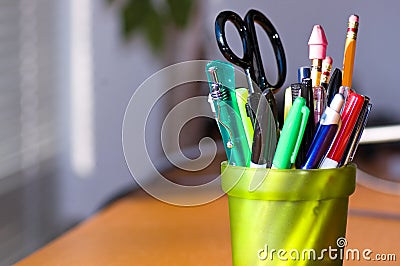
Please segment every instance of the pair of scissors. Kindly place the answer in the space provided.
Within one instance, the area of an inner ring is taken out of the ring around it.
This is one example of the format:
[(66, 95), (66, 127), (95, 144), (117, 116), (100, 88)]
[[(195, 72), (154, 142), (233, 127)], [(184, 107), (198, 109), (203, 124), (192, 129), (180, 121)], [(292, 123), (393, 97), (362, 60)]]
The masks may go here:
[[(252, 80), (257, 84), (261, 91), (268, 90), (278, 91), (285, 81), (287, 72), (286, 59), (283, 46), (280, 38), (274, 26), (266, 16), (257, 10), (251, 9), (247, 13), (243, 20), (237, 13), (230, 11), (222, 11), (217, 17), (215, 23), (215, 31), (218, 47), (225, 58), (230, 62), (242, 68), (246, 75), (249, 88), (249, 96), (256, 92), (252, 84)], [(277, 80), (275, 84), (270, 83), (267, 79), (264, 69), (261, 57), (260, 48), (258, 44), (256, 29), (254, 24), (258, 24), (266, 33), (271, 43), (273, 48), (277, 66)], [(240, 36), (242, 43), (243, 53), (242, 57), (237, 56), (228, 45), (226, 35), (225, 27), (227, 22), (231, 22), (235, 26)], [(268, 102), (271, 106), (275, 119), (277, 119), (277, 108), (275, 100), (271, 93), (266, 93)], [(249, 102), (251, 109), (256, 111), (256, 106), (251, 106), (255, 103)]]
[[(219, 14), (215, 21), (215, 31), (218, 47), (225, 58), (230, 62), (240, 67), (244, 70), (247, 79), (249, 95), (247, 109), (255, 130), (254, 135), (252, 151), (252, 163), (270, 166), (275, 148), (277, 139), (279, 135), (278, 114), (277, 106), (272, 91), (278, 91), (285, 81), (287, 72), (286, 59), (282, 43), (278, 34), (275, 28), (268, 18), (260, 12), (252, 9), (248, 11), (243, 20), (237, 13), (230, 11), (224, 11)], [(266, 33), (272, 45), (276, 61), (278, 74), (277, 80), (275, 84), (270, 83), (266, 77), (263, 65), (255, 27), (257, 23)], [(231, 22), (237, 30), (241, 38), (243, 53), (242, 57), (237, 56), (228, 45), (226, 35), (225, 27), (227, 22)], [(262, 104), (265, 100), (269, 103), (267, 105)], [(253, 87), (253, 81), (258, 85)]]

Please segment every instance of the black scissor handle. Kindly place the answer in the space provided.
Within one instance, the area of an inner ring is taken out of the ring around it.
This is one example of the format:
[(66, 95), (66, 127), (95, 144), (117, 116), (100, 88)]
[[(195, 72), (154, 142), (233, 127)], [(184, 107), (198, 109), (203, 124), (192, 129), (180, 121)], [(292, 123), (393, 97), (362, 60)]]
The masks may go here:
[[(275, 28), (268, 18), (263, 14), (256, 10), (252, 9), (247, 12), (245, 19), (245, 24), (247, 27), (248, 33), (248, 37), (251, 38), (252, 48), (252, 56), (251, 61), (253, 63), (255, 78), (261, 89), (267, 87), (275, 89), (281, 88), (285, 81), (287, 73), (286, 59), (283, 46), (280, 38)], [(275, 57), (277, 65), (278, 73), (278, 78), (275, 84), (269, 83), (265, 75), (259, 46), (255, 27), (255, 23), (261, 26), (265, 32), (266, 32), (274, 50)]]
[[(247, 29), (244, 21), (240, 17), (239, 15), (234, 12), (230, 11), (224, 11), (219, 13), (215, 21), (215, 33), (218, 46), (221, 52), (226, 59), (230, 62), (246, 70), (249, 70), (251, 74), (253, 71), (252, 58), (252, 47), (248, 42), (249, 38)], [(227, 43), (225, 28), (225, 26), (228, 21), (232, 23), (238, 31), (242, 42), (243, 51), (243, 55), (240, 59), (231, 49)]]

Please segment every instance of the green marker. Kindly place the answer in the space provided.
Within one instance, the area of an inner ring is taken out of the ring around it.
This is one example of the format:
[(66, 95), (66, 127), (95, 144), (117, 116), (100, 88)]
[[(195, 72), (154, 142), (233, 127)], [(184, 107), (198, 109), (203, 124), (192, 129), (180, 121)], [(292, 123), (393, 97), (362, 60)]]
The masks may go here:
[(284, 124), (276, 150), (272, 165), (272, 168), (279, 169), (290, 169), (292, 164), (295, 162), (300, 146), (306, 126), (310, 110), (306, 105), (305, 99), (299, 96), (294, 102), (288, 114)]

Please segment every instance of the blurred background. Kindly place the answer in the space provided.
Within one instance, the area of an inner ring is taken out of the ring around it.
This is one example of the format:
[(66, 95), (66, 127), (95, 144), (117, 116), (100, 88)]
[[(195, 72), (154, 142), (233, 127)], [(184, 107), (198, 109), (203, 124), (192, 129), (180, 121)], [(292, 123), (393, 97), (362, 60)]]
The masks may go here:
[[(0, 265), (8, 265), (22, 258), (94, 213), (115, 197), (138, 187), (131, 176), (124, 160), (121, 138), (124, 113), (130, 98), (137, 87), (155, 72), (173, 63), (198, 59), (223, 59), (217, 47), (214, 35), (214, 19), (221, 10), (231, 9), (244, 16), (249, 8), (258, 9), (268, 16), (281, 35), (288, 64), (288, 75), (285, 86), (296, 81), (297, 67), (309, 64), (307, 43), (313, 24), (322, 24), (329, 42), (328, 53), (334, 60), (334, 67), (341, 67), (348, 16), (355, 12), (361, 17), (353, 83), (358, 92), (370, 96), (374, 104), (368, 126), (395, 125), (400, 122), (397, 85), (399, 81), (398, 69), (400, 36), (396, 26), (400, 24), (400, 18), (397, 13), (400, 4), (394, 0), (377, 2), (353, 1), (278, 1), (158, 0), (0, 0), (0, 122)], [(160, 171), (166, 171), (170, 166), (165, 159), (165, 153), (160, 146), (160, 130), (163, 119), (176, 104), (187, 98), (208, 93), (207, 84), (186, 84), (170, 91), (155, 105), (147, 126), (153, 130), (146, 131), (147, 145), (152, 159)], [(399, 143), (362, 145), (356, 159), (363, 170), (395, 183), (400, 181), (400, 163)], [(211, 136), (218, 141), (218, 133), (214, 120), (198, 117), (183, 127), (179, 142), (188, 157), (196, 157), (198, 153), (197, 145), (202, 137)], [(259, 40), (266, 48), (262, 52), (266, 71), (272, 78), (277, 70), (267, 67), (274, 61), (265, 35), (260, 31)], [(240, 53), (240, 41), (232, 26), (230, 44)], [(199, 180), (194, 173), (179, 182), (195, 184), (206, 182), (208, 178)], [(282, 92), (277, 94), (278, 102), (282, 103)]]

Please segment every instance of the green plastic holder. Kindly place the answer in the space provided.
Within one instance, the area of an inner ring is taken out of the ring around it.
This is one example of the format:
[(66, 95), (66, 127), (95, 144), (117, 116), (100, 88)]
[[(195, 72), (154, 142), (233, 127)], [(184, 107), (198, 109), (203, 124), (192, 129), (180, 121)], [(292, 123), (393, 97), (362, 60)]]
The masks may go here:
[(251, 168), (232, 166), (224, 162), (221, 167), (222, 177), (222, 189), (228, 194), (233, 266), (278, 265), (341, 265), (345, 255), (344, 248), (346, 243), (345, 239), (348, 205), (348, 198), (355, 190), (356, 165), (333, 169), (319, 169), (307, 170), (291, 169), (283, 170), (260, 168)]

